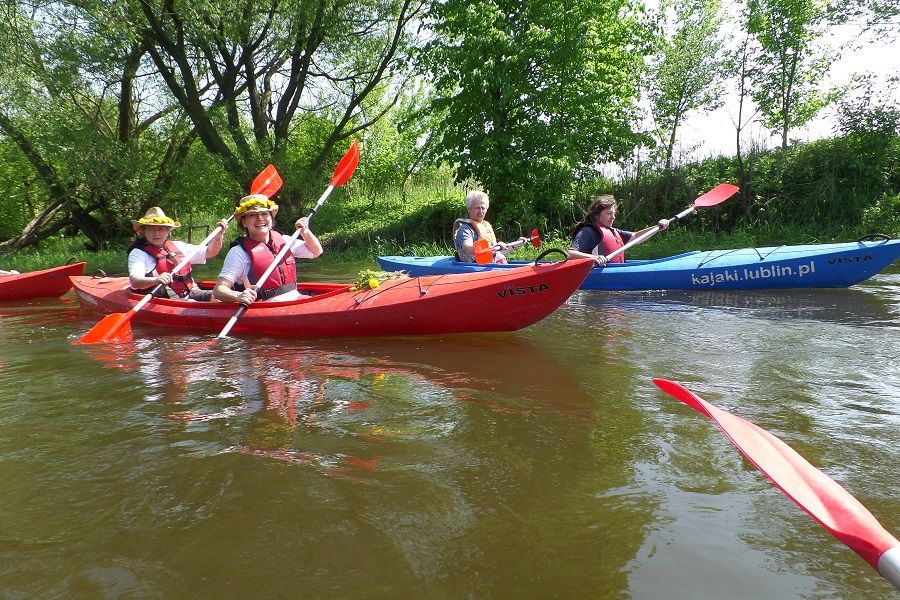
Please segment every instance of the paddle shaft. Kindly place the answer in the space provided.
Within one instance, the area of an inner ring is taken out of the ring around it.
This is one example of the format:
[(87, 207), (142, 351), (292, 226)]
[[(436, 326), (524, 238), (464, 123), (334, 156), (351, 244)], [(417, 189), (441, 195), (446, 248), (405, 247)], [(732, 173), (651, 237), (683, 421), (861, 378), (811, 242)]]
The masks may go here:
[(879, 559), (877, 567), (878, 572), (900, 592), (900, 547), (894, 547), (883, 553)]
[[(531, 243), (539, 237), (535, 235), (534, 236), (530, 236), (524, 239), (520, 238), (515, 241), (507, 243), (506, 247), (510, 249), (514, 249)], [(499, 244), (495, 246), (492, 248), (498, 250), (502, 248)]]
[[(298, 239), (301, 230), (297, 228), (289, 239), (277, 254), (272, 262), (258, 279), (257, 281), (262, 282), (266, 281), (273, 271), (282, 261), (293, 244)], [(249, 308), (249, 304), (241, 302), (238, 308), (226, 324), (217, 337), (222, 338), (227, 337), (233, 327), (237, 321), (244, 313)], [(307, 221), (311, 221), (314, 216), (336, 186), (330, 184), (316, 204), (308, 216)]]
[[(663, 229), (658, 224), (641, 235), (633, 238), (627, 243), (606, 256), (608, 261), (632, 247), (645, 241)], [(685, 217), (695, 210), (696, 207), (692, 205), (669, 220), (670, 224)]]
[[(219, 225), (198, 245), (196, 249), (180, 261), (170, 272), (176, 273), (190, 263), (197, 254), (201, 251), (206, 251), (206, 248), (212, 240), (223, 228)], [(132, 314), (137, 312), (152, 299), (154, 295), (166, 285), (160, 282), (136, 304), (128, 313)], [(233, 214), (226, 219), (226, 225), (234, 218)], [(126, 323), (131, 317), (121, 320), (122, 324)]]
[[(513, 242), (505, 244), (506, 249), (515, 249), (530, 243), (534, 240), (536, 236), (534, 236), (527, 239), (519, 239)], [(475, 251), (481, 253), (490, 252), (494, 252), (503, 248), (500, 244), (496, 244), (491, 246), (484, 250)]]

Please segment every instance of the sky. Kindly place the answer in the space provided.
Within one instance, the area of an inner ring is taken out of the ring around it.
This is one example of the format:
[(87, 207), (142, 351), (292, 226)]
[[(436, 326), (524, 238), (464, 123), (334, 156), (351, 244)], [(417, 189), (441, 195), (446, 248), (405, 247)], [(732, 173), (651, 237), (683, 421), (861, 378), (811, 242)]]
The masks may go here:
[[(853, 24), (836, 26), (827, 39), (837, 47), (844, 46), (840, 59), (833, 64), (825, 84), (838, 85), (848, 82), (855, 73), (872, 73), (883, 80), (888, 76), (900, 73), (900, 36), (895, 35), (892, 41), (870, 34), (861, 35), (862, 26)], [(709, 114), (691, 114), (680, 131), (679, 142), (682, 151), (696, 147), (689, 155), (695, 159), (724, 154), (730, 155), (735, 153), (735, 123), (737, 111), (737, 94), (727, 92), (724, 107)], [(833, 135), (836, 121), (834, 107), (824, 109), (809, 125), (790, 131), (789, 138), (810, 141)], [(742, 140), (744, 147), (751, 140), (764, 142), (769, 148), (780, 144), (780, 138), (769, 135), (763, 127), (755, 123), (745, 129)], [(900, 89), (893, 89), (893, 97), (900, 100)], [(857, 44), (858, 48), (848, 47), (850, 43)]]

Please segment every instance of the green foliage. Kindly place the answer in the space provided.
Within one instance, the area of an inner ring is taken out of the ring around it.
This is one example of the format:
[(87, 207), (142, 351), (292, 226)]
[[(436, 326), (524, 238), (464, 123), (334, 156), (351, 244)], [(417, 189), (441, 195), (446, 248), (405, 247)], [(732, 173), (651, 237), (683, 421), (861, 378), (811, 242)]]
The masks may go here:
[(677, 129), (689, 112), (696, 111), (706, 112), (718, 108), (722, 103), (722, 91), (723, 65), (721, 57), (722, 43), (719, 32), (722, 22), (720, 0), (676, 0), (661, 3), (661, 13), (666, 14), (670, 7), (677, 17), (674, 32), (668, 37), (665, 33), (658, 43), (657, 55), (651, 60), (651, 70), (649, 80), (649, 93), (651, 109), (656, 127), (655, 137), (663, 152), (664, 165), (666, 169), (671, 167)]
[(781, 136), (783, 150), (787, 150), (789, 129), (804, 125), (823, 108), (837, 99), (843, 90), (823, 90), (818, 86), (837, 55), (821, 48), (829, 17), (826, 4), (816, 0), (749, 0), (747, 6), (747, 28), (759, 44), (752, 58), (750, 73), (753, 84), (750, 94), (758, 106), (768, 127)]
[(455, 166), (457, 181), (476, 180), (490, 193), (494, 220), (502, 225), (515, 214), (554, 216), (566, 211), (572, 200), (572, 181), (588, 174), (596, 164), (625, 157), (639, 141), (631, 126), (635, 119), (639, 77), (642, 71), (641, 51), (646, 47), (649, 33), (637, 8), (625, 0), (577, 0), (560, 5), (539, 0), (499, 1), (448, 0), (433, 4), (429, 20), (436, 37), (423, 56), (424, 65), (433, 74), (436, 96), (431, 108), (440, 118), (438, 148), (445, 160)]

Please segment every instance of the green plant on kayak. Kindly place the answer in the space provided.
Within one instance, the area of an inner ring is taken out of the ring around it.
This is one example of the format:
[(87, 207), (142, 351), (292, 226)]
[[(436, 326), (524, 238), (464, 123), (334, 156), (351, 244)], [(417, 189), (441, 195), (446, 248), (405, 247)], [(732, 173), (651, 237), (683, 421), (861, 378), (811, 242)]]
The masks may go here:
[(407, 277), (406, 273), (402, 271), (377, 271), (366, 269), (360, 271), (356, 282), (351, 289), (353, 291), (359, 291), (369, 289), (374, 289), (380, 286), (382, 282), (393, 279), (397, 279)]

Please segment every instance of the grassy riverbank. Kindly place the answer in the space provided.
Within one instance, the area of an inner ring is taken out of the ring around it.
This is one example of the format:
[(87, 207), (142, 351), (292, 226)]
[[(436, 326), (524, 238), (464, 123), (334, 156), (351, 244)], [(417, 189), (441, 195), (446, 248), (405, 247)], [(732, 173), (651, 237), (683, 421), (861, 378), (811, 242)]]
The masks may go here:
[[(692, 230), (675, 224), (669, 231), (659, 234), (628, 252), (630, 258), (655, 258), (693, 250), (721, 249), (753, 246), (854, 241), (866, 233), (849, 227), (815, 235), (809, 232), (786, 228), (768, 228), (757, 230), (736, 230), (729, 234)], [(77, 238), (66, 238), (44, 242), (40, 248), (31, 248), (0, 258), (0, 268), (26, 272), (60, 265), (78, 260), (87, 262), (86, 273), (90, 274), (99, 269), (110, 275), (124, 273), (126, 269), (125, 246), (97, 252), (84, 251), (84, 240)], [(327, 233), (321, 235), (326, 251), (318, 260), (327, 265), (349, 262), (358, 263), (370, 262), (374, 268), (376, 255), (411, 255), (426, 256), (452, 254), (448, 233), (447, 242), (405, 242), (401, 239), (385, 239), (371, 232), (356, 244), (336, 243), (343, 249), (336, 249), (329, 243), (332, 236)], [(548, 248), (567, 249), (570, 237), (558, 231), (541, 232), (542, 246), (539, 250), (529, 246), (518, 250), (510, 258), (533, 258)], [(225, 253), (225, 250), (199, 271), (205, 276), (213, 276), (217, 273)], [(231, 235), (237, 235), (233, 229)]]

